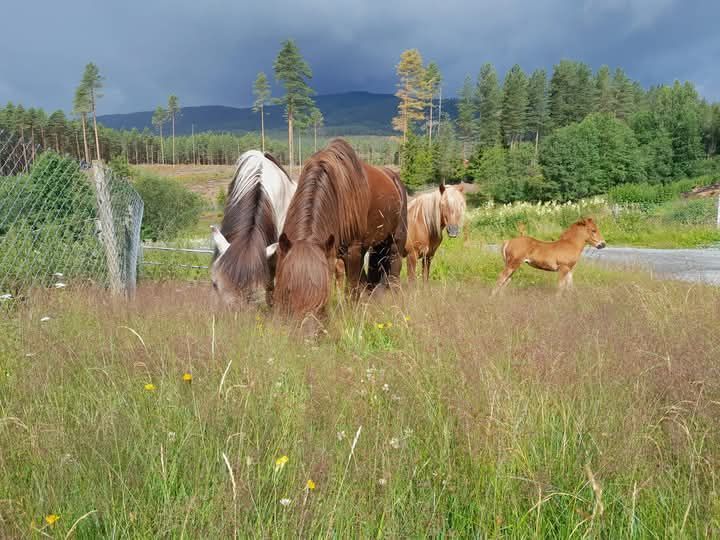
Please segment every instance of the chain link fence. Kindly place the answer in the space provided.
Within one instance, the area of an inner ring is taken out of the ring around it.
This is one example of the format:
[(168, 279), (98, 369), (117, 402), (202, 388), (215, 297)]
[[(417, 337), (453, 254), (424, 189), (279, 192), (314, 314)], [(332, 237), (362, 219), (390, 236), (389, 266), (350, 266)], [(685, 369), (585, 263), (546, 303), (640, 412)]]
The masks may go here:
[(50, 151), (43, 152), (15, 136), (0, 131), (0, 298), (5, 300), (25, 294), (34, 287), (57, 287), (93, 285), (108, 287), (114, 292), (130, 295), (134, 291), (140, 247), (140, 229), (143, 211), (142, 199), (126, 179), (118, 178), (101, 163), (93, 163), (92, 167), (82, 166), (75, 160)]

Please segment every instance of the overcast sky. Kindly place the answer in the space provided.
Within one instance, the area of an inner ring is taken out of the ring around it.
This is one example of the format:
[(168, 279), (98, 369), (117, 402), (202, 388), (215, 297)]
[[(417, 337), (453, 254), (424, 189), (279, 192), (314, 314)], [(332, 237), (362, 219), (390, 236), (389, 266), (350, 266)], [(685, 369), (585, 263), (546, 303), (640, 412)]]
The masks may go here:
[(321, 94), (355, 90), (394, 92), (394, 68), (403, 49), (418, 48), (425, 59), (437, 61), (444, 75), (444, 95), (455, 95), (467, 73), (475, 77), (482, 63), (493, 62), (502, 75), (514, 62), (528, 72), (541, 66), (549, 70), (561, 57), (585, 61), (594, 69), (603, 64), (622, 67), (645, 86), (681, 79), (694, 81), (703, 96), (720, 101), (720, 0), (464, 0), (414, 0), (406, 2), (357, 0), (231, 1), (209, 0), (41, 0), (37, 1), (3, 0), (0, 40), (0, 100), (47, 108), (70, 110), (73, 92), (87, 61), (95, 61), (106, 79), (100, 113), (114, 113), (153, 109), (157, 104), (165, 104), (169, 93), (177, 93), (183, 106), (217, 104), (246, 107), (251, 101), (251, 85), (258, 71), (270, 72), (282, 39), (294, 38), (314, 71), (312, 86)]

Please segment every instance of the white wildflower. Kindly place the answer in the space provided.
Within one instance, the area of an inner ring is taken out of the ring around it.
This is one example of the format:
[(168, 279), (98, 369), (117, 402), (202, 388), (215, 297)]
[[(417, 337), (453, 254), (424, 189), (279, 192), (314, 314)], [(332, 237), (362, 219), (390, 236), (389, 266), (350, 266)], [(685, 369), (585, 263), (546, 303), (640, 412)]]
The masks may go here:
[(176, 437), (176, 433), (172, 431), (171, 431), (167, 433), (168, 439), (170, 442), (175, 441)]
[(0, 295), (0, 301), (4, 301), (9, 300), (13, 298), (12, 294), (8, 293)]
[(281, 498), (279, 502), (282, 506), (286, 507), (290, 505), (292, 501), (288, 498)]
[(66, 284), (61, 282), (58, 282), (54, 284), (54, 288), (58, 289), (67, 287), (66, 286)]
[(50, 316), (45, 316), (40, 319), (40, 322), (46, 322), (52, 319), (51, 318)]
[(389, 392), (389, 388), (390, 389), (388, 384), (386, 383), (385, 383), (382, 388), (384, 392)]
[(64, 277), (63, 273), (57, 272), (52, 275), (55, 277)]
[(345, 439), (346, 437), (346, 433), (343, 429), (343, 431), (338, 431), (337, 433), (337, 437), (338, 441), (341, 441)]
[(389, 444), (393, 449), (399, 449), (400, 447), (400, 440), (396, 437), (394, 437), (390, 439)]
[(387, 483), (385, 478), (382, 478), (378, 479), (378, 484), (381, 486), (385, 486), (386, 484)]

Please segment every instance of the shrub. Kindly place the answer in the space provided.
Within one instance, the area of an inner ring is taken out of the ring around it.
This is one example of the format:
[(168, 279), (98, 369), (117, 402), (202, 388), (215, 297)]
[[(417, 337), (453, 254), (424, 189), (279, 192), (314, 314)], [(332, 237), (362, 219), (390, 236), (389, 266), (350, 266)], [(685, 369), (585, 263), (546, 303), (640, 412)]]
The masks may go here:
[(650, 184), (645, 182), (636, 184), (624, 184), (611, 188), (608, 193), (609, 200), (614, 203), (621, 204), (636, 204), (646, 209), (652, 206), (661, 204), (677, 198), (683, 193), (690, 191), (696, 186), (703, 183), (701, 179), (685, 179), (667, 184)]
[(658, 214), (663, 221), (670, 224), (677, 223), (687, 225), (705, 225), (712, 224), (716, 216), (717, 202), (715, 198), (709, 198), (682, 200), (674, 201), (663, 208)]
[(143, 239), (158, 240), (170, 240), (176, 238), (180, 232), (196, 223), (203, 208), (203, 202), (201, 197), (171, 180), (145, 173), (141, 173), (135, 182), (135, 186), (144, 201), (144, 212), (142, 228)]

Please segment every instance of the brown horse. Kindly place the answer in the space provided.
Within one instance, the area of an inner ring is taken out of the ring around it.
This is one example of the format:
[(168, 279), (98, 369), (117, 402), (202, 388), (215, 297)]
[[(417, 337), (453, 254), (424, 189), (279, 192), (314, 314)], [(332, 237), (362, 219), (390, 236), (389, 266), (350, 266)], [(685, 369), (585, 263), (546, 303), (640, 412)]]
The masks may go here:
[[(278, 242), (275, 293), (275, 304), (282, 314), (298, 317), (320, 314), (329, 300), (331, 285), (331, 274), (336, 270), (336, 258), (342, 258), (346, 274), (346, 288), (358, 296), (364, 256), (368, 249), (387, 245), (390, 254), (385, 263), (389, 273), (394, 273), (397, 265), (392, 246), (397, 244), (394, 238), (403, 231), (403, 192), (397, 182), (382, 170), (363, 163), (347, 142), (337, 139), (309, 159), (302, 170), (296, 193), (289, 207), (283, 231)], [(403, 251), (396, 248), (398, 256)]]
[(592, 218), (584, 218), (571, 225), (561, 236), (557, 241), (551, 242), (540, 241), (524, 235), (504, 242), (501, 249), (505, 267), (498, 279), (494, 293), (507, 285), (515, 271), (524, 263), (541, 270), (559, 272), (559, 289), (572, 287), (572, 272), (579, 259), (586, 244), (601, 249), (605, 247), (606, 243), (597, 226)]
[(443, 230), (447, 227), (448, 237), (457, 237), (462, 227), (466, 205), (463, 186), (446, 186), (442, 183), (438, 189), (420, 194), (408, 204), (408, 231), (406, 244), (408, 271), (408, 280), (413, 283), (416, 278), (416, 265), (418, 257), (422, 260), (424, 281), (428, 281), (432, 259), (443, 238)]

